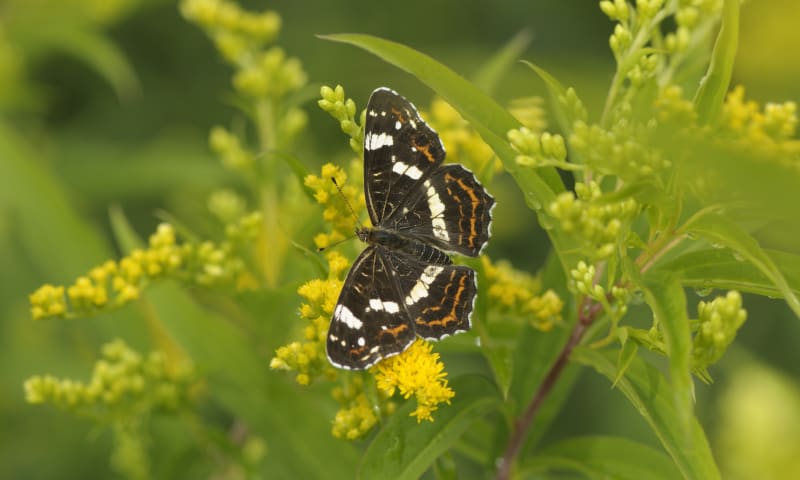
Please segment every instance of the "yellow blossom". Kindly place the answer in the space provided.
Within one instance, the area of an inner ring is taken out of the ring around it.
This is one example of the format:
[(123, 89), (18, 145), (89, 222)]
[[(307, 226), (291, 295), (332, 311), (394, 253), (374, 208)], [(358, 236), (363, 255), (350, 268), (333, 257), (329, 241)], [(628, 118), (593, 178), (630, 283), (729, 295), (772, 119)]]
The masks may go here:
[[(332, 428), (332, 435), (337, 438), (353, 440), (361, 437), (370, 431), (377, 423), (381, 417), (391, 414), (395, 408), (395, 404), (388, 399), (388, 395), (378, 390), (376, 395), (369, 396), (366, 394), (364, 376), (345, 376), (341, 385), (332, 390), (332, 396), (341, 406), (340, 410), (335, 415)], [(374, 399), (378, 403), (373, 405), (369, 398)]]
[(515, 270), (508, 261), (501, 260), (495, 263), (484, 255), (481, 259), (484, 276), (488, 281), (489, 285), (487, 289), (490, 307), (504, 311), (508, 311), (528, 319), (533, 327), (542, 331), (548, 331), (557, 323), (561, 321), (561, 311), (563, 307), (563, 302), (554, 291), (549, 290), (540, 295), (541, 286), (539, 279), (525, 272)]
[[(365, 201), (362, 191), (353, 185), (347, 184), (347, 175), (344, 170), (328, 162), (328, 164), (323, 165), (320, 175), (308, 175), (304, 181), (305, 185), (313, 190), (315, 198), (320, 205), (324, 206), (323, 218), (331, 227), (331, 232), (318, 234), (314, 239), (317, 248), (326, 248), (332, 244), (353, 234), (357, 224), (353, 212), (357, 215), (365, 209)], [(353, 208), (354, 212), (349, 209), (348, 204)], [(341, 188), (341, 195), (337, 186)], [(336, 181), (335, 185), (332, 179)]]
[(335, 375), (335, 371), (328, 362), (326, 354), (326, 338), (331, 316), (342, 287), (341, 275), (348, 265), (347, 261), (339, 252), (333, 251), (326, 255), (329, 266), (329, 279), (313, 279), (298, 287), (298, 294), (307, 301), (299, 308), (300, 316), (309, 322), (302, 328), (304, 341), (296, 341), (278, 348), (270, 364), (270, 368), (297, 372), (295, 379), (300, 385), (307, 385), (320, 376), (331, 377)]
[(139, 298), (143, 289), (151, 282), (160, 278), (171, 277), (200, 285), (239, 284), (233, 280), (244, 273), (244, 264), (240, 258), (239, 249), (254, 239), (258, 232), (250, 226), (261, 217), (259, 213), (244, 215), (226, 228), (227, 239), (219, 244), (204, 242), (199, 245), (190, 243), (178, 244), (174, 227), (166, 223), (161, 223), (150, 237), (146, 248), (135, 249), (117, 262), (110, 260), (90, 269), (87, 275), (78, 277), (73, 284), (66, 287), (44, 285), (30, 296), (31, 314), (34, 319), (53, 317), (72, 317), (89, 315), (105, 308), (119, 307)]
[(502, 170), (502, 165), (492, 150), (451, 105), (440, 98), (432, 100), (429, 116), (430, 124), (434, 126), (442, 141), (446, 145), (448, 161), (461, 163), (480, 175), (486, 173), (490, 174)]
[(418, 338), (406, 351), (398, 355), (383, 360), (370, 370), (374, 373), (378, 388), (391, 396), (397, 391), (403, 398), (407, 399), (414, 395), (418, 407), (409, 415), (417, 417), (418, 421), (426, 420), (433, 421), (432, 413), (437, 409), (440, 403), (449, 403), (454, 393), (447, 385), (446, 374), (443, 370), (444, 366), (439, 360), (439, 353), (432, 353), (432, 344)]

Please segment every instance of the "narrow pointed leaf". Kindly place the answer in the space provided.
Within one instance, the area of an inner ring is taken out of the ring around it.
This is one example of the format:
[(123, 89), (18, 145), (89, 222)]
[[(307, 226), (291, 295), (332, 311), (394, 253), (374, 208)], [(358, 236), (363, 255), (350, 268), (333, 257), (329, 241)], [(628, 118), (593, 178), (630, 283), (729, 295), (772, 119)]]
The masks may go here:
[(494, 55), (487, 61), (473, 77), (473, 83), (479, 88), (490, 95), (495, 89), (499, 81), (516, 62), (519, 57), (531, 42), (532, 36), (529, 30), (523, 30), (518, 33), (509, 41)]
[(454, 379), (449, 386), (456, 392), (451, 405), (443, 405), (434, 414), (434, 421), (418, 423), (414, 417), (408, 416), (415, 407), (415, 402), (411, 400), (397, 410), (378, 433), (364, 454), (359, 471), (359, 479), (417, 479), (427, 470), (440, 455), (452, 446), (469, 426), (490, 410), (500, 404), (500, 397), (496, 387), (483, 377), (471, 375)]
[(740, 0), (724, 0), (723, 4), (721, 25), (712, 54), (711, 61), (705, 76), (701, 81), (694, 100), (696, 110), (701, 123), (715, 123), (721, 111), (722, 105), (730, 83), (738, 44), (739, 14), (739, 6)]
[(800, 319), (800, 301), (797, 296), (776, 264), (753, 237), (735, 223), (721, 215), (702, 215), (695, 218), (685, 225), (682, 230), (701, 237), (714, 244), (725, 246), (750, 263), (766, 276), (781, 293), (792, 310)]
[[(683, 413), (676, 411), (673, 388), (656, 368), (637, 358), (631, 363), (624, 376), (617, 384), (617, 388), (643, 417), (649, 425), (675, 463), (683, 478), (716, 480), (720, 478), (720, 474), (714, 461), (708, 441), (702, 428), (696, 418), (692, 416), (689, 421), (690, 441), (686, 443), (685, 432), (680, 426)], [(571, 361), (592, 367), (599, 373), (613, 381), (616, 375), (616, 352), (604, 353), (585, 348), (577, 348), (571, 355)]]
[(669, 362), (670, 379), (672, 383), (673, 399), (678, 422), (677, 427), (681, 429), (684, 441), (688, 444), (691, 440), (691, 435), (689, 427), (693, 409), (693, 387), (690, 366), (692, 341), (687, 313), (685, 293), (676, 276), (665, 275), (648, 275), (644, 282), (644, 291), (647, 302), (659, 323), (660, 329), (663, 335)]
[(561, 472), (565, 470), (579, 473), (590, 479), (638, 480), (642, 479), (655, 480), (672, 480), (679, 477), (680, 473), (667, 455), (646, 445), (623, 438), (607, 436), (588, 436), (568, 439), (549, 446), (543, 449), (532, 458), (522, 463), (520, 467), (520, 478), (528, 478), (538, 474)]
[[(783, 297), (782, 293), (766, 275), (753, 265), (737, 255), (732, 254), (729, 249), (707, 248), (701, 250), (688, 252), (661, 264), (658, 268), (673, 272), (680, 277), (682, 285), (700, 289), (733, 289), (770, 297)], [(796, 295), (800, 295), (800, 255), (771, 250), (764, 250), (784, 276), (792, 292)]]

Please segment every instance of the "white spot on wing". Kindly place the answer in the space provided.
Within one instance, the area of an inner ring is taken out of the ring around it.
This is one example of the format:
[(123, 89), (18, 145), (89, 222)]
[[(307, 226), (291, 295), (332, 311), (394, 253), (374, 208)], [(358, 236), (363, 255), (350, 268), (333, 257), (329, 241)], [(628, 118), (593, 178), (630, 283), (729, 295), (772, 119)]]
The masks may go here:
[(413, 165), (408, 165), (400, 161), (394, 163), (392, 170), (396, 173), (407, 176), (415, 180), (419, 179), (424, 174), (420, 169)]
[(419, 301), (419, 300), (428, 296), (430, 286), (438, 275), (443, 271), (443, 267), (439, 267), (434, 265), (430, 265), (424, 270), (422, 275), (416, 282), (409, 294), (405, 299), (406, 305), (412, 305)]
[(400, 130), (402, 126), (402, 123), (400, 121), (396, 121), (395, 124), (395, 128), (396, 130)]
[(369, 151), (376, 150), (381, 148), (385, 146), (392, 146), (394, 139), (392, 135), (383, 132), (379, 134), (372, 133), (367, 135), (365, 143), (365, 149)]
[(363, 347), (365, 344), (365, 338), (363, 337), (359, 337), (357, 341), (358, 345)]
[(388, 313), (397, 313), (400, 311), (399, 306), (396, 302), (387, 301), (383, 301), (379, 299), (370, 299), (369, 303), (372, 310), (379, 311), (385, 311)]
[(334, 320), (342, 322), (350, 328), (355, 329), (360, 329), (363, 324), (346, 306), (340, 304), (335, 307), (334, 313)]
[(383, 302), (383, 306), (385, 311), (389, 313), (398, 313), (399, 311), (399, 307), (398, 303), (394, 302)]
[(443, 217), (445, 206), (439, 195), (429, 181), (425, 181), (424, 185), (427, 189), (428, 205), (431, 213), (433, 232), (434, 236), (444, 241), (449, 241), (450, 239), (449, 234), (446, 229), (446, 224)]

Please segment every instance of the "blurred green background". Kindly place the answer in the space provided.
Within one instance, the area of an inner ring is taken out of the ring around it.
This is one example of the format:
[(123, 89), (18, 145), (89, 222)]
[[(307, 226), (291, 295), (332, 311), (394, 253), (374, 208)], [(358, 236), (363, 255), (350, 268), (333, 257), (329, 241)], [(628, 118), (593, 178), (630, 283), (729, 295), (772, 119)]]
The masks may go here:
[[(109, 206), (120, 205), (142, 237), (151, 233), (158, 222), (155, 212), (162, 209), (189, 223), (203, 221), (208, 193), (224, 184), (236, 188), (238, 181), (221, 167), (207, 147), (208, 130), (215, 124), (230, 125), (242, 120), (230, 103), (230, 73), (200, 29), (183, 21), (175, 2), (148, 0), (1, 0), (0, 9), (0, 335), (0, 478), (105, 478), (109, 476), (110, 434), (60, 411), (25, 404), (21, 383), (35, 373), (86, 380), (101, 344), (119, 335), (144, 352), (151, 348), (136, 307), (81, 320), (33, 322), (28, 313), (27, 295), (44, 283), (67, 284), (94, 265), (119, 256), (109, 226)], [(566, 85), (574, 86), (596, 117), (615, 66), (606, 44), (612, 25), (592, 0), (511, 1), (287, 2), (240, 2), (249, 9), (275, 9), (284, 19), (279, 44), (302, 61), (312, 83), (343, 86), (362, 108), (370, 91), (379, 85), (391, 86), (424, 107), (432, 95), (419, 82), (362, 51), (316, 38), (315, 33), (367, 32), (400, 42), (430, 54), (467, 77), (521, 29), (533, 33), (533, 40), (523, 57), (545, 67)], [(800, 325), (782, 301), (745, 296), (749, 317), (731, 351), (712, 371), (716, 384), (697, 384), (697, 409), (724, 473), (749, 471), (800, 476)], [(746, 85), (748, 97), (762, 102), (800, 99), (800, 28), (800, 3), (795, 0), (762, 0), (743, 7), (740, 46), (734, 81)], [(586, 372), (548, 438), (558, 438), (577, 433), (618, 433), (658, 444), (634, 410), (600, 378)], [(510, 258), (518, 268), (534, 271), (545, 261), (546, 242), (508, 179), (499, 178), (491, 188), (498, 198), (495, 238), (488, 252), (495, 258)], [(346, 142), (330, 118), (309, 101), (306, 110), (311, 118), (296, 155), (314, 172), (323, 162), (348, 158)], [(519, 96), (544, 95), (543, 85), (524, 67), (516, 65), (500, 83), (496, 96), (502, 103)], [(296, 240), (311, 245), (311, 237)]]

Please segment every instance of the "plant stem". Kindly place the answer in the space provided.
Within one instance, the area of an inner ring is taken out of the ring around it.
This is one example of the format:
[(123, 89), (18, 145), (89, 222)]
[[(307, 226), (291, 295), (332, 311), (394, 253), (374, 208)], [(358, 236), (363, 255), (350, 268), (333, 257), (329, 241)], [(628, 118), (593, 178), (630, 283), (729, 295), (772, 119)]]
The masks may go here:
[(507, 447), (499, 464), (496, 476), (496, 480), (507, 480), (510, 475), (512, 466), (522, 446), (528, 431), (541, 405), (562, 373), (572, 351), (581, 341), (587, 329), (602, 310), (602, 305), (598, 302), (593, 302), (587, 298), (583, 298), (578, 316), (578, 321), (570, 337), (564, 346), (542, 382), (524, 413), (515, 423), (514, 430), (509, 440)]

